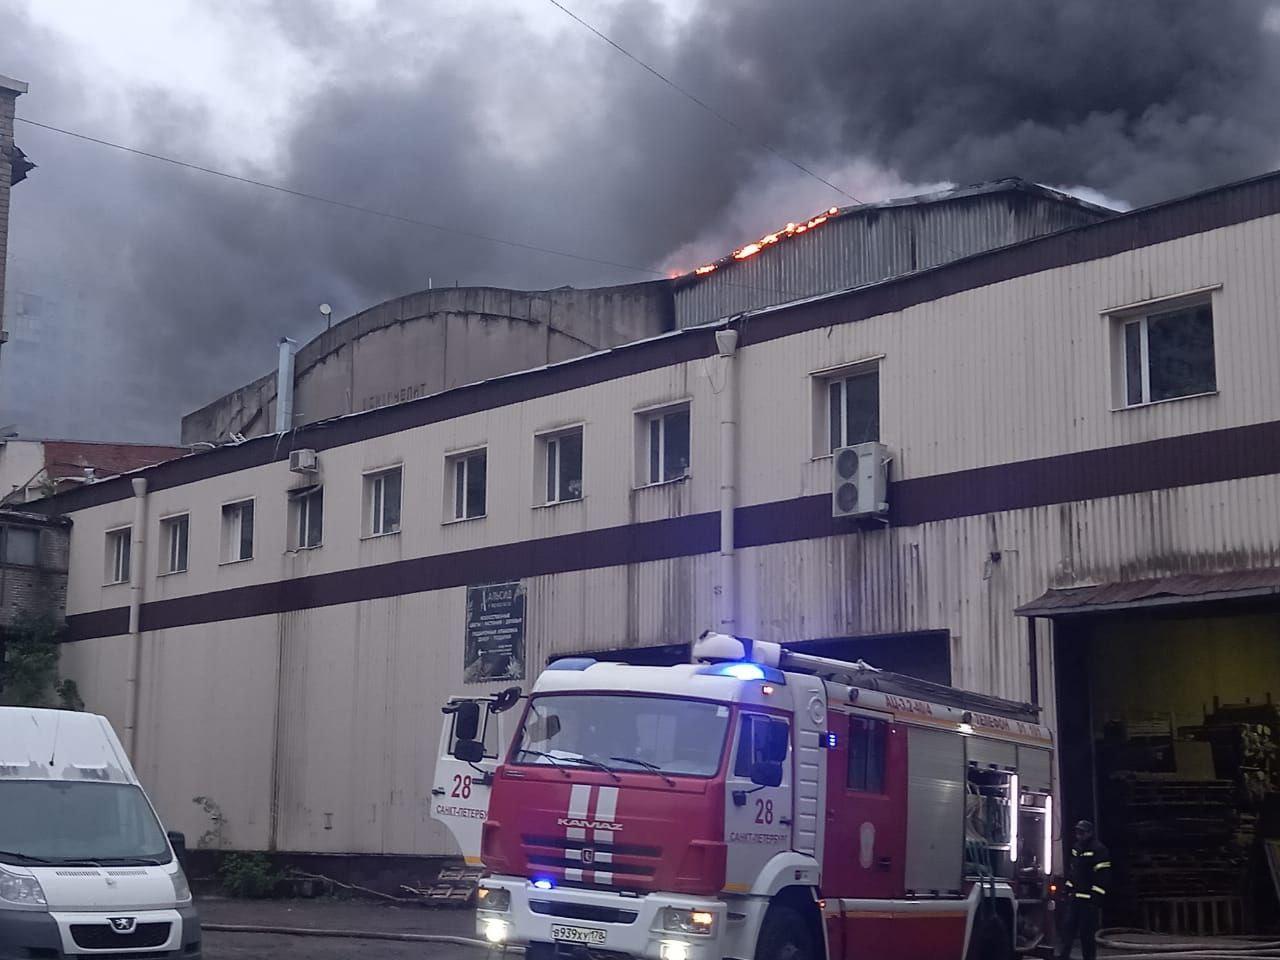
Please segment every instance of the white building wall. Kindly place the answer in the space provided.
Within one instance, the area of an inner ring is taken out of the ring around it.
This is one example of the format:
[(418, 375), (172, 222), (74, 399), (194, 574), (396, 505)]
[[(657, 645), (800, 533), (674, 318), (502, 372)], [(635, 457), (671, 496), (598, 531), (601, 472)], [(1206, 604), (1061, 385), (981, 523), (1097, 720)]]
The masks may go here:
[[(748, 506), (830, 493), (830, 463), (816, 449), (812, 372), (881, 354), (881, 436), (895, 454), (894, 479), (908, 479), (1276, 419), (1280, 401), (1275, 253), (1280, 218), (1273, 217), (969, 291), (889, 314), (747, 346), (738, 355), (742, 370), (740, 502)], [(286, 490), (300, 481), (280, 462), (154, 492), (149, 499), (146, 602), (713, 511), (718, 503), (717, 423), (723, 361), (713, 358), (677, 364), (320, 452), (325, 496), (325, 545), (316, 551), (286, 552)], [(317, 851), (445, 853), (451, 844), (429, 817), (431, 775), (443, 698), (461, 688), (465, 588), (412, 589), (403, 596), (168, 629), (145, 635), (139, 766), (169, 823), (198, 838), (209, 826), (191, 797), (210, 795), (225, 809), (225, 846)], [(941, 629), (950, 631), (954, 680), (963, 686), (1021, 699), (1030, 694), (1027, 627), (1012, 611), (1050, 586), (1280, 564), (1280, 477), (1267, 476), (748, 548), (741, 553), (740, 623), (745, 634), (782, 641)], [(555, 652), (686, 642), (713, 622), (714, 555), (694, 556), (526, 578), (528, 679)], [(1220, 284), (1214, 295), (1218, 395), (1112, 412), (1106, 308)], [(687, 398), (693, 410), (693, 468), (689, 481), (635, 491), (635, 410)], [(133, 517), (128, 499), (74, 513), (69, 613), (82, 614), (127, 605), (127, 587), (103, 587), (104, 531)], [(536, 508), (535, 432), (574, 423), (585, 424), (584, 500)], [(88, 703), (122, 725), (125, 638), (68, 644), (64, 666), (83, 688)], [(488, 443), (489, 515), (483, 520), (444, 524), (446, 453)], [(361, 472), (398, 462), (406, 470), (401, 534), (361, 541)], [(219, 506), (247, 496), (258, 497), (255, 560), (219, 566)], [(160, 516), (191, 511), (190, 571), (157, 578)], [(1053, 689), (1047, 624), (1039, 648), (1041, 697)]]

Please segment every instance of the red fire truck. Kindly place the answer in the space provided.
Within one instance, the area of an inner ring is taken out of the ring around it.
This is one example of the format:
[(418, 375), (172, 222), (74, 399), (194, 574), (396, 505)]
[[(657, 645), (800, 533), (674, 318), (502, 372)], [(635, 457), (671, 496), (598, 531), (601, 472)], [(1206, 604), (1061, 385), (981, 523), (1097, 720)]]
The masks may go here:
[(1048, 918), (1053, 829), (1051, 738), (1035, 708), (744, 639), (706, 633), (694, 647), (694, 663), (654, 668), (571, 658), (554, 663), (537, 679), (506, 750), (485, 746), (482, 721), (517, 698), (508, 693), (500, 703), (451, 703), (450, 761), (475, 770), (463, 797), (463, 773), (439, 807), (480, 830), (481, 857), (488, 873), (479, 891), (478, 930), (491, 944), (525, 945), (530, 959), (647, 957), (653, 960), (947, 960), (1004, 960), (1038, 947)]

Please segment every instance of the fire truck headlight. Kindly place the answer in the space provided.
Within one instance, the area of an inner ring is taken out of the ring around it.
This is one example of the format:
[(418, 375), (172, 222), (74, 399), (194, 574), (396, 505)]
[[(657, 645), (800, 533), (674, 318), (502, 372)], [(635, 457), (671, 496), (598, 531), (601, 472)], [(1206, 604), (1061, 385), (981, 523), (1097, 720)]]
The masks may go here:
[(710, 935), (714, 928), (714, 914), (708, 911), (698, 910), (687, 910), (668, 907), (663, 910), (663, 929), (670, 932), (676, 932), (699, 935)]
[(688, 960), (689, 954), (689, 945), (681, 941), (668, 941), (661, 942), (661, 960)]
[(510, 892), (506, 889), (494, 887), (480, 887), (477, 891), (477, 908), (481, 910), (500, 912), (506, 912), (510, 905)]
[(486, 941), (493, 944), (500, 944), (505, 943), (508, 937), (508, 924), (505, 920), (495, 919), (486, 919), (483, 925), (483, 931)]

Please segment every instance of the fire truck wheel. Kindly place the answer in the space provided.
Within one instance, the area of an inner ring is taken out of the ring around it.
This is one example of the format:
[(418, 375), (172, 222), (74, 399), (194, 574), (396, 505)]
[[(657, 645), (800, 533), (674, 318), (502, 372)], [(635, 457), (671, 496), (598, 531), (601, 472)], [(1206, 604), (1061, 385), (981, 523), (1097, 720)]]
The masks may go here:
[(769, 908), (763, 923), (755, 955), (755, 960), (815, 960), (808, 925), (798, 912), (786, 906), (775, 904)]
[(975, 925), (966, 960), (1012, 960), (1014, 952), (1010, 933), (1003, 919), (993, 911), (983, 910), (975, 920)]

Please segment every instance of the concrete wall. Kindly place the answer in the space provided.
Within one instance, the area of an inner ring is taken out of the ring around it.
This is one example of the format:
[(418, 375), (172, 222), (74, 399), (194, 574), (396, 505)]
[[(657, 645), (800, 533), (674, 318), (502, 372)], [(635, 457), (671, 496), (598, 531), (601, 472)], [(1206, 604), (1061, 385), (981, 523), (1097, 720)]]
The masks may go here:
[[(434, 289), (391, 300), (342, 321), (300, 349), (295, 359), (294, 426), (438, 393), (458, 386), (556, 362), (665, 332), (674, 326), (670, 291), (665, 281), (586, 290), (568, 288), (530, 292), (480, 287)], [(184, 444), (222, 440), (235, 432), (250, 437), (275, 431), (276, 376), (273, 372), (184, 417), (181, 436)]]
[[(702, 356), (651, 369), (628, 366), (633, 346), (618, 353), (609, 378), (320, 450), (326, 505), (324, 546), (294, 553), (286, 550), (286, 491), (301, 481), (280, 461), (156, 489), (149, 499), (145, 599), (159, 617), (187, 602), (187, 622), (145, 633), (138, 765), (170, 825), (197, 837), (209, 826), (191, 797), (212, 795), (226, 811), (225, 845), (305, 850), (416, 853), (453, 852), (428, 815), (429, 784), (444, 697), (462, 688), (465, 586), (447, 585), (449, 567), (499, 547), (528, 592), (527, 659), (532, 674), (552, 653), (685, 642), (714, 622), (715, 540), (703, 544), (703, 516), (714, 538), (719, 482), (717, 431), (724, 361)], [(1134, 490), (966, 513), (990, 493), (963, 471), (1095, 452), (1276, 422), (1280, 401), (1277, 275), (1280, 216), (1268, 216), (1063, 266), (1042, 269), (852, 321), (857, 300), (822, 307), (832, 322), (741, 347), (741, 523), (755, 511), (776, 510), (777, 524), (740, 553), (740, 632), (785, 641), (931, 630), (949, 634), (955, 683), (999, 695), (1026, 698), (1032, 686), (1026, 624), (1013, 611), (1050, 587), (1280, 564), (1280, 471), (1268, 469), (1213, 481), (1138, 478), (1143, 464), (1120, 458), (1133, 477), (1086, 475), (1080, 458), (1063, 464), (1078, 489)], [(881, 355), (881, 437), (895, 456), (890, 494), (944, 479), (959, 504), (949, 517), (882, 527), (812, 525), (830, 493), (830, 461), (813, 442), (821, 432), (815, 373)], [(1112, 409), (1109, 308), (1209, 288), (1214, 310), (1218, 391), (1213, 395), (1129, 409)], [(128, 604), (128, 586), (103, 586), (104, 533), (134, 515), (128, 498), (74, 511), (69, 610), (74, 616), (108, 614)], [(636, 412), (672, 400), (691, 404), (694, 463), (687, 481), (636, 488)], [(585, 432), (583, 500), (549, 507), (539, 505), (534, 437), (539, 431), (580, 422)], [(67, 647), (63, 662), (90, 705), (121, 721), (125, 639), (99, 632)], [(445, 521), (446, 456), (477, 444), (489, 447), (488, 516), (458, 524)], [(401, 532), (369, 540), (360, 537), (361, 473), (394, 463), (403, 464), (405, 497)], [(258, 499), (255, 559), (219, 565), (219, 506), (248, 495)], [(671, 520), (667, 559), (592, 562), (604, 541), (658, 520)], [(158, 519), (178, 511), (191, 513), (191, 563), (187, 573), (157, 577)], [(372, 569), (395, 585), (390, 595), (341, 602), (352, 575)], [(280, 597), (287, 612), (225, 619), (248, 597)], [(1053, 690), (1052, 631), (1038, 635), (1039, 690)], [(581, 535), (582, 557), (551, 556), (553, 538)], [(440, 563), (409, 577), (387, 563), (434, 556)], [(210, 458), (243, 456), (244, 448), (205, 454)]]
[(10, 195), (12, 171), (9, 156), (14, 144), (14, 122), (16, 98), (27, 91), (27, 84), (0, 75), (0, 330), (4, 329), (3, 314), (5, 299), (5, 280), (7, 255)]

